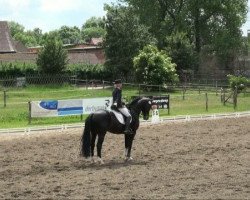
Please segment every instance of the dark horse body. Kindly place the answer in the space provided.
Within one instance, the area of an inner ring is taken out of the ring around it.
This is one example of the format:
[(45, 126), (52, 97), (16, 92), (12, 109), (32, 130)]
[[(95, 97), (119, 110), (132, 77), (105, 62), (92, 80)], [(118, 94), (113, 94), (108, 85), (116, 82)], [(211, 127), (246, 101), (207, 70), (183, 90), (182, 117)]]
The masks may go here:
[[(87, 158), (94, 156), (95, 141), (98, 134), (97, 149), (97, 155), (101, 163), (102, 162), (101, 157), (101, 151), (103, 142), (107, 131), (116, 134), (124, 134), (125, 125), (122, 124), (118, 121), (113, 112), (111, 112), (104, 110), (100, 110), (89, 115), (85, 122), (85, 126), (81, 142), (82, 140), (81, 155)], [(134, 100), (127, 106), (130, 111), (132, 117), (132, 121), (130, 126), (133, 134), (125, 134), (125, 158), (130, 159), (133, 140), (136, 134), (136, 132), (139, 127), (139, 120), (141, 111), (145, 120), (149, 119), (149, 112), (151, 108), (151, 100), (147, 98), (138, 98)]]

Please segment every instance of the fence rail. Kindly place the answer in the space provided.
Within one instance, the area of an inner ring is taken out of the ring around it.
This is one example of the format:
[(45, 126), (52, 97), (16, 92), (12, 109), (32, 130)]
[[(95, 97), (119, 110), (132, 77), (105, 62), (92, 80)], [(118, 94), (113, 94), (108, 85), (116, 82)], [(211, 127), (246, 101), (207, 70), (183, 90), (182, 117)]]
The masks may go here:
[[(64, 84), (69, 84), (74, 86), (90, 88), (96, 88), (100, 87), (104, 88), (107, 87), (112, 86), (112, 81), (107, 80), (91, 79), (85, 79), (79, 78), (77, 75), (67, 74), (45, 75), (39, 74), (41, 75), (27, 75), (23, 77), (12, 77), (0, 78), (0, 90), (2, 87), (2, 90), (7, 89), (10, 87), (23, 87), (29, 85), (42, 85), (55, 84), (59, 85)], [(182, 81), (177, 84), (166, 84), (165, 86), (157, 85), (148, 85), (136, 83), (134, 82), (130, 83), (126, 83), (123, 85), (138, 87), (142, 89), (146, 88), (150, 88), (156, 90), (171, 90), (175, 89), (184, 90), (190, 89), (199, 91), (210, 90), (217, 91), (221, 88), (228, 88), (229, 86), (226, 78), (224, 79), (220, 79), (210, 75), (209, 78), (203, 79), (205, 77), (197, 75), (195, 77), (189, 80)], [(202, 78), (197, 78), (199, 77), (204, 77)]]
[[(39, 74), (37, 75), (29, 75), (18, 77), (5, 77), (0, 78), (0, 85), (2, 85), (2, 87), (10, 87), (21, 86), (27, 84), (61, 84), (66, 83), (78, 85), (88, 85), (95, 84), (102, 85), (103, 83), (111, 85), (113, 81), (109, 81), (105, 80), (104, 83), (103, 80), (93, 78), (89, 78), (83, 79), (77, 76), (78, 75), (68, 74), (63, 74), (47, 75)], [(211, 77), (205, 79), (203, 78), (194, 78), (189, 80), (185, 80), (185, 81), (181, 80), (182, 83), (202, 85), (211, 85), (215, 86), (216, 84), (220, 85), (224, 85), (227, 83), (227, 79), (222, 79)], [(124, 80), (123, 82), (128, 82)], [(136, 81), (132, 81), (130, 82), (134, 82)]]
[[(32, 133), (42, 132), (49, 131), (63, 131), (71, 129), (84, 128), (84, 124), (82, 123), (78, 123), (76, 124), (66, 124), (49, 126), (33, 127), (22, 128), (6, 129), (0, 129), (0, 135), (7, 134), (11, 135), (20, 134), (26, 134), (28, 135)], [(220, 119), (227, 118), (233, 118), (246, 117), (250, 116), (250, 111), (245, 111), (247, 112), (224, 113), (220, 114), (202, 115), (184, 115), (172, 117), (168, 117), (160, 118), (160, 122), (158, 123), (167, 122), (181, 122), (185, 121), (202, 120)], [(145, 125), (152, 123), (149, 121), (141, 120), (142, 124)]]

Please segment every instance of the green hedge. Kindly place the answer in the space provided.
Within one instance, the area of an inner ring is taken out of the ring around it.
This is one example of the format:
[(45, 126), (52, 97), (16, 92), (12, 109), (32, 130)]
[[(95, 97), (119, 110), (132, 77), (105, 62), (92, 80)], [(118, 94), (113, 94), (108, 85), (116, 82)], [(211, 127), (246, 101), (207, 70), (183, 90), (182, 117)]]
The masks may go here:
[[(89, 64), (82, 63), (78, 64), (69, 64), (66, 69), (65, 74), (72, 74), (77, 75), (78, 78), (83, 79), (94, 79), (101, 80), (105, 79), (106, 80), (110, 78), (111, 76), (110, 74), (103, 65), (95, 65)], [(8, 62), (1, 62), (0, 65), (0, 78), (2, 79), (10, 77), (19, 77), (29, 75), (39, 75), (38, 66), (34, 63)]]
[(78, 78), (83, 79), (91, 79), (104, 80), (108, 80), (111, 76), (111, 75), (106, 69), (104, 65), (99, 65), (101, 64), (94, 65), (82, 63), (83, 64), (79, 63), (81, 64), (69, 64), (67, 68), (67, 71), (71, 73), (77, 75)]
[(25, 76), (27, 74), (36, 74), (37, 72), (37, 65), (35, 63), (31, 63), (11, 62), (1, 62), (0, 65), (0, 78), (11, 77), (16, 77)]
[(250, 84), (250, 79), (247, 78), (243, 76), (239, 76), (230, 75), (226, 76), (229, 78), (228, 79), (231, 89), (233, 90), (237, 87), (239, 91), (240, 91), (244, 89)]

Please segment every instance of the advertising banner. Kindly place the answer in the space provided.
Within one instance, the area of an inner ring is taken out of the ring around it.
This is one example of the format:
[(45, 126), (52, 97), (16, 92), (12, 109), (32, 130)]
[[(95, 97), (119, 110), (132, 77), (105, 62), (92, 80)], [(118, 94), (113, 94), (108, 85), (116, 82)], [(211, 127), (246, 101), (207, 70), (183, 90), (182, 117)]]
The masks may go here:
[(169, 96), (156, 96), (154, 97), (153, 98), (153, 102), (156, 103), (159, 109), (169, 109)]
[(39, 117), (54, 117), (61, 116), (76, 115), (89, 114), (98, 110), (105, 109), (105, 110), (109, 110), (111, 105), (112, 98), (108, 97), (106, 98), (100, 98), (86, 99), (64, 100), (54, 100), (32, 101), (31, 104), (31, 116), (32, 118)]
[[(157, 105), (158, 109), (169, 109), (170, 106), (169, 101), (169, 95), (165, 95), (163, 96), (144, 96), (144, 97), (152, 99), (155, 104)], [(138, 98), (138, 96), (134, 96), (131, 98)]]

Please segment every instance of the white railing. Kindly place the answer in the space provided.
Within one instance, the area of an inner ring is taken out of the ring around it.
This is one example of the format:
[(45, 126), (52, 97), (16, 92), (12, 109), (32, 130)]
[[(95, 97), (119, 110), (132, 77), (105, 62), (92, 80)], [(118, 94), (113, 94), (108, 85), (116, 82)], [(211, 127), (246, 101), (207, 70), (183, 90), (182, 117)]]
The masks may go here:
[[(250, 116), (250, 111), (246, 111), (247, 112), (222, 113), (218, 114), (204, 115), (185, 115), (170, 117), (164, 117), (160, 118), (160, 123), (165, 122), (187, 121), (196, 120), (205, 120), (214, 119), (231, 118), (235, 118), (247, 116)], [(38, 132), (43, 132), (56, 130), (58, 131), (62, 131), (70, 129), (82, 128), (84, 127), (84, 123), (79, 123), (75, 124), (66, 124), (60, 125), (46, 126), (34, 127), (20, 128), (4, 129), (0, 129), (0, 135), (3, 134), (28, 134)], [(149, 121), (141, 120), (142, 124), (147, 125), (147, 124), (151, 124), (151, 121)]]

